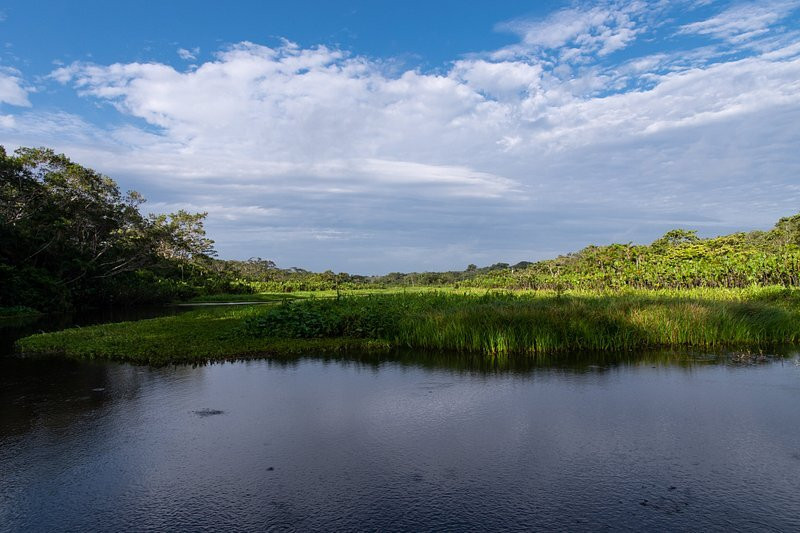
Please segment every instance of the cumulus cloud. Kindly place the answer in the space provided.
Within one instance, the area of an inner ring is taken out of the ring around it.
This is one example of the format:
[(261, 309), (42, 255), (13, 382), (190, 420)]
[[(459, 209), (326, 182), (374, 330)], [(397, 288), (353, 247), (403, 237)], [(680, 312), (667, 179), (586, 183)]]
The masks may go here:
[(16, 106), (28, 107), (31, 105), (28, 97), (29, 89), (26, 88), (20, 73), (15, 69), (0, 67), (0, 103), (4, 103)]
[[(530, 260), (572, 250), (593, 242), (649, 240), (675, 225), (697, 227), (713, 233), (762, 225), (797, 210), (800, 130), (800, 44), (783, 40), (726, 51), (693, 47), (654, 52), (651, 44), (637, 51), (638, 40), (655, 40), (672, 3), (622, 1), (576, 5), (539, 20), (515, 20), (502, 26), (519, 34), (517, 45), (457, 59), (441, 72), (393, 71), (383, 61), (324, 46), (304, 48), (287, 41), (273, 47), (247, 42), (232, 45), (185, 71), (163, 63), (72, 64), (56, 69), (50, 78), (132, 120), (121, 126), (99, 127), (71, 114), (28, 111), (2, 121), (6, 143), (49, 144), (138, 188), (159, 202), (149, 205), (154, 211), (178, 208), (210, 212), (208, 226), (223, 256), (269, 256), (280, 264), (367, 272), (462, 267), (469, 263)], [(693, 28), (685, 21), (674, 23), (670, 35), (712, 31), (714, 17)], [(724, 6), (715, 18), (734, 20)], [(626, 56), (617, 62), (608, 59), (623, 48)], [(762, 19), (764, 29), (782, 19)]]

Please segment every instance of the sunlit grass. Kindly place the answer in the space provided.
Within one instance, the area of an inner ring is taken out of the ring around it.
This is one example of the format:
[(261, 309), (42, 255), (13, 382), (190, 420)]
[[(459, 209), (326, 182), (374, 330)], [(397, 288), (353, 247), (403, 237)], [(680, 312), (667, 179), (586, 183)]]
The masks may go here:
[(101, 358), (155, 365), (171, 363), (188, 363), (231, 358), (312, 353), (359, 349), (388, 349), (386, 343), (364, 339), (282, 339), (268, 339), (242, 336), (240, 332), (242, 320), (258, 311), (255, 307), (204, 309), (179, 315), (131, 322), (113, 323), (40, 334), (21, 339), (17, 344), (23, 353), (55, 354), (78, 358)]
[(273, 309), (266, 309), (246, 321), (252, 334), (275, 335), (303, 338), (355, 335), (387, 339), (396, 346), (488, 354), (514, 354), (533, 355), (572, 350), (625, 350), (667, 346), (688, 346), (711, 347), (793, 342), (800, 340), (797, 291), (784, 289), (732, 290), (697, 289), (689, 291), (628, 291), (616, 293), (497, 293), (485, 295), (442, 293), (380, 295), (324, 301), (303, 301)]

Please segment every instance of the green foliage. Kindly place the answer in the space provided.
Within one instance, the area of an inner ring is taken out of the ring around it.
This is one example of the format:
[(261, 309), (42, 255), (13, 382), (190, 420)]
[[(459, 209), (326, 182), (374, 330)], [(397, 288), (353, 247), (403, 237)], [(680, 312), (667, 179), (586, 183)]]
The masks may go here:
[(241, 322), (258, 311), (255, 306), (223, 309), (204, 309), (179, 315), (140, 321), (98, 325), (30, 336), (18, 341), (18, 348), (25, 354), (54, 354), (73, 358), (88, 359), (103, 358), (140, 364), (161, 365), (172, 363), (204, 363), (212, 360), (239, 359), (251, 357), (288, 356), (332, 353), (357, 350), (384, 351), (389, 348), (385, 342), (353, 339), (268, 339), (241, 335)]
[(471, 263), (464, 271), (392, 273), (381, 276), (363, 276), (329, 271), (317, 273), (297, 268), (278, 268), (273, 261), (257, 258), (244, 261), (215, 259), (211, 240), (206, 238), (203, 224), (206, 214), (181, 211), (173, 214), (144, 216), (138, 210), (144, 199), (134, 191), (123, 194), (113, 180), (47, 149), (21, 148), (10, 156), (0, 146), (0, 306), (26, 305), (45, 310), (60, 310), (68, 307), (150, 303), (195, 297), (234, 294), (256, 296), (261, 293), (301, 294), (310, 291), (335, 293), (392, 288), (504, 289), (565, 292), (571, 290), (594, 291), (636, 289), (736, 288), (777, 285), (790, 288), (800, 285), (800, 214), (780, 219), (773, 229), (703, 239), (692, 230), (674, 229), (649, 245), (618, 244), (591, 246), (572, 254), (538, 262), (498, 263), (480, 268)]
[(576, 253), (550, 260), (541, 261), (522, 269), (503, 269), (482, 274), (461, 283), (461, 286), (537, 290), (575, 290), (696, 288), (700, 287), (737, 288), (776, 285), (791, 287), (800, 285), (800, 215), (782, 220), (769, 232), (741, 233), (706, 239), (698, 238), (694, 231), (678, 230), (670, 231), (651, 245), (614, 244), (607, 246), (590, 246)]
[(228, 285), (235, 291), (256, 293), (375, 289), (394, 287), (438, 287), (531, 290), (596, 290), (694, 288), (703, 287), (726, 288), (778, 285), (789, 287), (800, 285), (800, 214), (780, 220), (772, 230), (740, 233), (705, 239), (698, 237), (696, 231), (679, 229), (669, 231), (650, 245), (616, 244), (605, 246), (590, 246), (576, 253), (534, 263), (523, 261), (511, 266), (504, 262), (481, 268), (471, 263), (464, 271), (392, 273), (381, 276), (358, 276), (334, 272), (315, 273), (296, 268), (280, 269), (272, 262), (258, 258), (245, 261), (229, 261), (211, 260), (206, 268), (222, 279), (235, 280)]
[(772, 289), (727, 292), (716, 290), (631, 292), (613, 295), (582, 293), (536, 295), (504, 293), (471, 294), (433, 293), (374, 295), (325, 300), (304, 300), (265, 310), (245, 320), (244, 332), (249, 335), (286, 338), (364, 337), (386, 340), (405, 347), (491, 354), (535, 354), (569, 350), (615, 350), (680, 345), (705, 347), (797, 341), (800, 337), (797, 292)]
[(11, 307), (0, 307), (0, 318), (6, 318), (28, 316), (38, 316), (40, 313), (34, 309), (26, 306), (13, 306)]
[[(76, 305), (104, 305), (124, 302), (137, 303), (187, 293), (161, 279), (181, 279), (184, 270), (193, 268), (198, 259), (211, 252), (211, 241), (205, 238), (202, 224), (205, 214), (191, 214), (181, 211), (175, 214), (143, 217), (138, 209), (144, 199), (134, 191), (123, 194), (113, 180), (48, 149), (20, 148), (11, 157), (0, 147), (0, 305), (28, 305), (47, 310), (60, 309)], [(149, 271), (153, 281), (148, 288), (142, 287)]]
[(405, 309), (402, 305), (387, 305), (387, 300), (380, 296), (369, 295), (361, 297), (354, 296), (338, 299), (308, 299), (296, 305), (287, 301), (245, 321), (244, 326), (245, 333), (251, 335), (290, 338), (320, 338), (324, 337), (383, 338), (392, 335), (397, 320), (401, 318)]

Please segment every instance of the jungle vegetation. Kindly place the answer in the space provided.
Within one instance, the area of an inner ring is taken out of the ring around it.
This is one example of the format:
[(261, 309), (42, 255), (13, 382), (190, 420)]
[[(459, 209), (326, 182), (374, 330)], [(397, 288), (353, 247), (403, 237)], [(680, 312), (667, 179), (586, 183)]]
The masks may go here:
[(169, 300), (194, 294), (185, 280), (187, 274), (199, 260), (213, 254), (212, 241), (206, 238), (203, 226), (205, 214), (181, 211), (167, 215), (143, 215), (139, 209), (144, 200), (135, 190), (124, 194), (112, 179), (80, 165), (48, 149), (20, 148), (11, 156), (0, 146), (0, 308), (10, 309), (22, 306), (48, 311), (125, 302), (131, 304)]

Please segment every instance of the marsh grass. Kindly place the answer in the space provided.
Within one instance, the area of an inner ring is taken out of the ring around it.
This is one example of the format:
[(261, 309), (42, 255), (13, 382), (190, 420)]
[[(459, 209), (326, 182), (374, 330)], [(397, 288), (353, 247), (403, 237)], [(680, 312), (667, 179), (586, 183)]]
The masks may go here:
[(236, 359), (277, 355), (296, 355), (325, 353), (363, 349), (374, 351), (389, 348), (385, 342), (362, 339), (269, 339), (241, 336), (241, 322), (258, 311), (258, 307), (250, 307), (218, 309), (214, 308), (187, 312), (179, 315), (129, 322), (105, 324), (34, 335), (18, 341), (17, 346), (23, 354), (53, 354), (76, 358), (92, 359), (99, 358), (159, 366), (170, 363), (201, 363), (213, 360)]
[(25, 306), (15, 306), (13, 307), (0, 307), (0, 330), (7, 328), (19, 328), (36, 322), (43, 315), (39, 311)]
[(211, 360), (284, 355), (301, 355), (366, 351), (381, 352), (403, 348), (504, 358), (516, 355), (545, 361), (553, 354), (584, 351), (603, 352), (695, 347), (704, 349), (768, 347), (800, 341), (800, 291), (781, 288), (756, 288), (602, 292), (474, 293), (415, 291), (290, 300), (278, 304), (218, 309), (210, 308), (162, 318), (73, 329), (27, 337), (17, 343), (22, 353), (58, 353), (73, 357), (114, 359), (155, 365), (176, 362), (202, 362)]
[(288, 338), (330, 338), (344, 336), (383, 339), (399, 347), (501, 355), (536, 355), (564, 351), (597, 350), (626, 350), (675, 346), (715, 347), (724, 346), (755, 346), (798, 342), (800, 338), (800, 318), (797, 292), (785, 289), (721, 290), (699, 289), (690, 291), (628, 291), (620, 293), (517, 294), (509, 293), (470, 294), (432, 293), (377, 295), (355, 298), (347, 297), (336, 300), (307, 300), (264, 310), (244, 321), (246, 335), (277, 336)]

